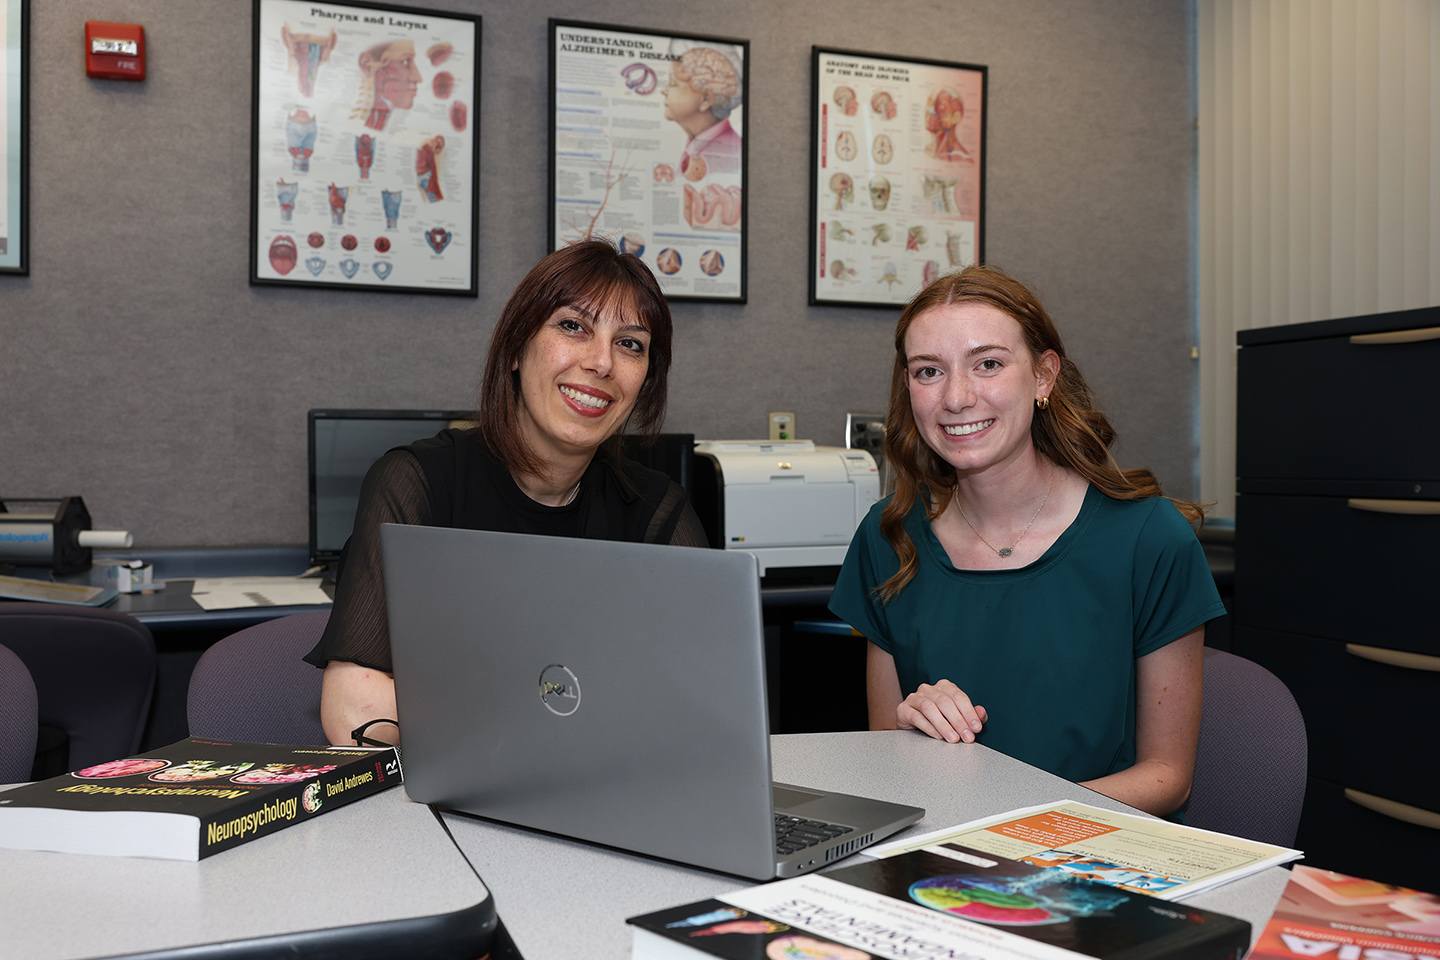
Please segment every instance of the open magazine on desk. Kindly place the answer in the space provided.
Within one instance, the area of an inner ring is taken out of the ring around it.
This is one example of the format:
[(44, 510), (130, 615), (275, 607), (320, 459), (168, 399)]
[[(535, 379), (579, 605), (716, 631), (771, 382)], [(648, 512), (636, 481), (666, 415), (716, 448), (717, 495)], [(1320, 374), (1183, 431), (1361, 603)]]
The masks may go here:
[(1301, 851), (1200, 829), (1150, 817), (1129, 815), (1068, 800), (1018, 810), (868, 848), (857, 856), (884, 859), (922, 848), (944, 855), (946, 844), (955, 844), (1008, 859), (1051, 868), (1105, 884), (1167, 900), (1180, 899), (1203, 890), (1303, 857)]

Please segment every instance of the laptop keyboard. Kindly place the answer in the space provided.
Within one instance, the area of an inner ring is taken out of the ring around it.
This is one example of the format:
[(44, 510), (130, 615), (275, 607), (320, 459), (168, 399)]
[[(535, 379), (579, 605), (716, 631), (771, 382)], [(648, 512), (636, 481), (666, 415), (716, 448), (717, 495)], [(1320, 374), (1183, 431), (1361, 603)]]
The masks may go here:
[(784, 857), (806, 848), (853, 832), (853, 828), (841, 825), (789, 816), (777, 813), (775, 819), (776, 853)]

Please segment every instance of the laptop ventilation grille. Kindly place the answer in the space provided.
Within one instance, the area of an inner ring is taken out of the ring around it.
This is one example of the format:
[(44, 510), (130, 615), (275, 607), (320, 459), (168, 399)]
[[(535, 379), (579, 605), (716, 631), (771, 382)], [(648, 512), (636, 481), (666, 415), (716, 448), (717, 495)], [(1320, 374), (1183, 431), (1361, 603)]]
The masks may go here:
[(873, 832), (830, 849), (826, 853), (826, 863), (846, 856), (860, 848), (871, 843), (873, 839)]

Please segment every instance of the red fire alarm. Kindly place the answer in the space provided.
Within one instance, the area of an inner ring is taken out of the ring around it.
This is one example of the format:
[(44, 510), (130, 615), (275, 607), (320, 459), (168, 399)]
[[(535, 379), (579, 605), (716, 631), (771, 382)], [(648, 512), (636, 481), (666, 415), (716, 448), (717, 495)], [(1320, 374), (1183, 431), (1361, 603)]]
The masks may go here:
[(91, 78), (144, 81), (146, 73), (144, 28), (140, 25), (94, 21), (87, 21), (85, 25), (86, 72)]

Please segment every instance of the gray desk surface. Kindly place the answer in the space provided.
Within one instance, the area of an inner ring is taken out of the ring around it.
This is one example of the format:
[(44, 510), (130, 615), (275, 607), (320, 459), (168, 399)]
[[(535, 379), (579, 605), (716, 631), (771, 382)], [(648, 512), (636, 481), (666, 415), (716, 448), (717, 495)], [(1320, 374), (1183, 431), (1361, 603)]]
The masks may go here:
[[(630, 955), (631, 936), (626, 917), (706, 898), (748, 885), (741, 879), (656, 861), (447, 813), (444, 817), (456, 841), (494, 893), (502, 922), (526, 960), (561, 958), (624, 958)], [(927, 816), (907, 833), (919, 833), (1018, 808), (1067, 798), (1110, 809), (1130, 810), (1122, 804), (978, 745), (948, 745), (912, 731), (780, 735), (772, 737), (773, 774), (780, 781), (877, 797), (927, 808)], [(1282, 892), (1289, 872), (1276, 868), (1194, 897), (1195, 904), (1247, 919), (1257, 937)]]
[(471, 948), (453, 956), (478, 956), (476, 930), (494, 917), (488, 892), (427, 806), (412, 803), (398, 787), (196, 863), (0, 849), (0, 955), (43, 960), (163, 952), (166, 957), (183, 956), (185, 948), (238, 940), (204, 955), (234, 960), (257, 952), (279, 957), (274, 938), (312, 948), (332, 943), (330, 956), (358, 955), (354, 948), (390, 943), (392, 955), (424, 955), (421, 945), (431, 938)]
[[(190, 598), (191, 579), (203, 577), (264, 576), (298, 576), (307, 570), (309, 548), (302, 546), (201, 548), (168, 548), (106, 552), (107, 556), (142, 559), (154, 564), (154, 579), (171, 582), (167, 589), (153, 593), (120, 595), (108, 608), (134, 616), (155, 631), (220, 628), (238, 629), (282, 616), (311, 610), (326, 609), (325, 605), (247, 608), (206, 611)], [(825, 606), (833, 590), (830, 585), (763, 587), (762, 603), (767, 607)], [(20, 574), (43, 579), (50, 577), (47, 570), (35, 568)], [(85, 582), (84, 576), (73, 578), (78, 582)]]

